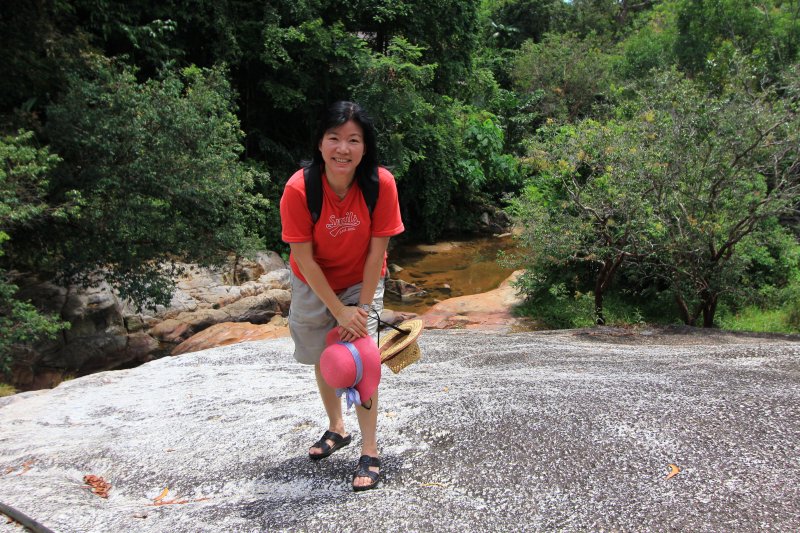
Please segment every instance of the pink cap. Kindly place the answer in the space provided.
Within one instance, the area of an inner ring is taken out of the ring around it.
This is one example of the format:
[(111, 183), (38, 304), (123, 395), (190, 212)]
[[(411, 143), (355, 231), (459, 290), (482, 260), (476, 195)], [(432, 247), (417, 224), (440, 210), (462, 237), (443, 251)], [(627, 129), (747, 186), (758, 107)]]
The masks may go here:
[[(345, 389), (353, 387), (358, 391), (361, 400), (365, 402), (372, 397), (380, 382), (381, 370), (380, 352), (374, 340), (369, 336), (362, 337), (350, 343), (344, 343), (339, 340), (338, 327), (331, 330), (326, 337), (326, 343), (327, 347), (323, 350), (320, 361), (320, 370), (324, 380), (330, 386), (337, 389)], [(361, 379), (356, 384), (357, 372), (356, 357), (360, 358), (362, 368)]]

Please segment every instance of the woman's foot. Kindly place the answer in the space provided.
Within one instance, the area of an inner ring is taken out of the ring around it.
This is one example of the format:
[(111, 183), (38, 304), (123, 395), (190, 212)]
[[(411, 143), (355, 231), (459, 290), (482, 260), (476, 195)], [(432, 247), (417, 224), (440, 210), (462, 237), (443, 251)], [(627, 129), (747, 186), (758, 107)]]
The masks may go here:
[(352, 485), (354, 491), (359, 491), (368, 490), (376, 487), (380, 478), (380, 458), (364, 454), (361, 456), (354, 473)]
[(344, 435), (328, 430), (322, 436), (309, 450), (309, 455), (310, 459), (315, 460), (321, 459), (329, 456), (339, 449), (350, 444), (352, 439), (351, 435)]

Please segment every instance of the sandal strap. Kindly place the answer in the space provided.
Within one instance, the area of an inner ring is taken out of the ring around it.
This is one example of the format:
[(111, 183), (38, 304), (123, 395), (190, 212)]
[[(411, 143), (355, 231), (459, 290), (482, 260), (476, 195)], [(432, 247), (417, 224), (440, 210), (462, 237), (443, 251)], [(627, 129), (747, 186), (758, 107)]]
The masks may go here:
[(367, 455), (363, 455), (359, 458), (358, 465), (365, 464), (368, 466), (379, 467), (381, 466), (381, 462), (378, 457), (374, 457)]
[(366, 455), (363, 455), (359, 458), (358, 465), (359, 470), (364, 469), (368, 471), (368, 467), (376, 467), (380, 468), (381, 462), (379, 458)]
[(331, 449), (331, 445), (326, 441), (329, 440), (333, 441), (333, 444), (336, 445), (346, 439), (339, 434), (328, 430), (326, 430), (321, 437), (312, 447), (319, 448), (321, 449), (321, 453), (326, 453)]

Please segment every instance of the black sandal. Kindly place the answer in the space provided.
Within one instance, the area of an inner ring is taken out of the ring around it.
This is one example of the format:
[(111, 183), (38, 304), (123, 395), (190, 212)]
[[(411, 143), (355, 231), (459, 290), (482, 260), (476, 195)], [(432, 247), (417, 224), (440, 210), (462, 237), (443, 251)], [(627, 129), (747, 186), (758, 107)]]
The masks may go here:
[(370, 470), (369, 467), (376, 467), (380, 468), (381, 463), (379, 458), (366, 455), (362, 455), (359, 460), (353, 476), (353, 483), (357, 477), (369, 477), (372, 481), (369, 485), (361, 486), (353, 485), (353, 491), (363, 491), (375, 488), (379, 482), (380, 472), (375, 472)]
[[(347, 437), (343, 437), (339, 434), (328, 430), (324, 432), (320, 440), (315, 443), (311, 448), (320, 448), (322, 451), (316, 454), (309, 453), (310, 459), (315, 460), (326, 458), (339, 449), (350, 444), (352, 439), (352, 435), (348, 435)], [(333, 442), (332, 446), (328, 444), (327, 439)]]

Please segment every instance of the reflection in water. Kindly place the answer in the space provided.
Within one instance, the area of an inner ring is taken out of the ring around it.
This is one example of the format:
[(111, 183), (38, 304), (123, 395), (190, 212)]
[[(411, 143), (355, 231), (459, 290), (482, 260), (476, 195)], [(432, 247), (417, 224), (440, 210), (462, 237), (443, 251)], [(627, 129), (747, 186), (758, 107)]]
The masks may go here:
[(515, 242), (509, 238), (483, 238), (469, 241), (447, 242), (430, 245), (403, 245), (392, 249), (388, 261), (403, 268), (401, 272), (391, 275), (395, 279), (401, 279), (426, 290), (428, 294), (424, 299), (404, 302), (398, 297), (387, 293), (385, 297), (385, 306), (392, 309), (420, 313), (427, 311), (436, 301), (458, 296), (482, 293), (497, 288), (514, 270), (500, 265), (497, 260), (498, 251), (511, 252)]

